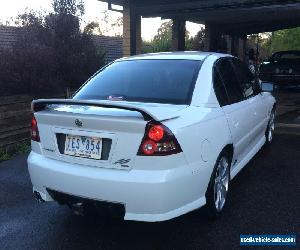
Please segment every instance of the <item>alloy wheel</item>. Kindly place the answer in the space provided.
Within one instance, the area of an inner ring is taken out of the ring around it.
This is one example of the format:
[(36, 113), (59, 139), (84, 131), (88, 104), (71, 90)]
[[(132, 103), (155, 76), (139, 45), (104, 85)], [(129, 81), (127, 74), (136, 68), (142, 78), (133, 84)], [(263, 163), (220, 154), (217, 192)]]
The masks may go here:
[(214, 185), (214, 201), (216, 209), (219, 213), (223, 208), (225, 204), (228, 190), (229, 186), (230, 173), (229, 172), (229, 164), (228, 160), (224, 155), (220, 160), (218, 165), (217, 167)]
[(271, 142), (272, 142), (275, 129), (275, 115), (274, 111), (272, 111), (270, 117), (267, 136), (268, 137), (268, 141)]

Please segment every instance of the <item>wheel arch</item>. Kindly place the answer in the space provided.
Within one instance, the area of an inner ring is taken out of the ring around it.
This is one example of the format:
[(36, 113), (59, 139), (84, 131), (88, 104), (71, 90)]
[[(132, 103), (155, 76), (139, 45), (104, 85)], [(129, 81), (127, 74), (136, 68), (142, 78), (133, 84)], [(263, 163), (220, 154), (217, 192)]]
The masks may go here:
[(223, 149), (221, 152), (225, 152), (227, 153), (229, 157), (230, 163), (232, 163), (234, 152), (234, 148), (233, 144), (227, 144)]

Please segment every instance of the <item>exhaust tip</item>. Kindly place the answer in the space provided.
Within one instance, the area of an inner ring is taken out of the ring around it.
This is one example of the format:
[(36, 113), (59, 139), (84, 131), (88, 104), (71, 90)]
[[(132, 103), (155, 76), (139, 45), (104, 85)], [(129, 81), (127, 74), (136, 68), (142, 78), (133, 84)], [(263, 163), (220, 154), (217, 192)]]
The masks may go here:
[(35, 191), (34, 192), (34, 196), (37, 202), (41, 203), (45, 202), (45, 199), (44, 201), (39, 192)]

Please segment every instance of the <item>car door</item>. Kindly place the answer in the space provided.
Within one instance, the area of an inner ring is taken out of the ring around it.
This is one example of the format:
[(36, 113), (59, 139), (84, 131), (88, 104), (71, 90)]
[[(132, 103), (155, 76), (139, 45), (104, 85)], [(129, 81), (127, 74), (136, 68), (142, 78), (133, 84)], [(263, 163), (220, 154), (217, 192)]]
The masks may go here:
[(227, 94), (228, 100), (223, 103), (222, 107), (226, 116), (232, 139), (234, 146), (234, 152), (232, 169), (234, 169), (237, 163), (243, 160), (249, 150), (249, 144), (251, 140), (251, 136), (253, 127), (252, 118), (252, 114), (253, 108), (249, 106), (249, 102), (244, 96), (241, 85), (237, 78), (235, 71), (231, 62), (232, 58), (226, 57), (218, 60), (215, 66), (216, 74), (219, 74), (221, 81), (225, 88)]
[(249, 119), (251, 115), (252, 117), (251, 121), (252, 125), (252, 129), (251, 140), (249, 146), (250, 151), (261, 139), (263, 135), (264, 137), (265, 128), (266, 106), (264, 105), (261, 92), (254, 91), (255, 80), (247, 65), (242, 62), (236, 58), (232, 58), (232, 62), (235, 69), (236, 75), (240, 85), (242, 86), (242, 90), (245, 98), (248, 102), (249, 108), (250, 106), (252, 110), (250, 115), (249, 113)]

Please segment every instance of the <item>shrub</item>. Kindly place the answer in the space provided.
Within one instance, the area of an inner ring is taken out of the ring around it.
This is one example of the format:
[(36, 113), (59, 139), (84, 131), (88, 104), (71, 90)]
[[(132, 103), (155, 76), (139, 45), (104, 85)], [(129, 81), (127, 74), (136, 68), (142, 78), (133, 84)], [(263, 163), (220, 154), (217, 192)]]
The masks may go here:
[(76, 0), (54, 0), (53, 3), (54, 12), (44, 16), (39, 13), (33, 12), (28, 12), (18, 16), (16, 22), (20, 27), (17, 41), (13, 46), (13, 48), (0, 51), (0, 95), (5, 95), (27, 93), (35, 95), (39, 95), (42, 93), (61, 93), (67, 88), (77, 88), (81, 85), (104, 64), (104, 53), (94, 45), (90, 35), (80, 31), (80, 17), (84, 12), (82, 1)]

